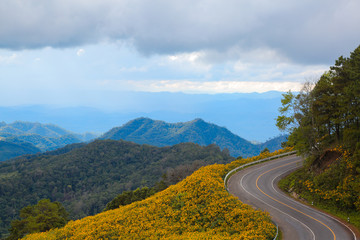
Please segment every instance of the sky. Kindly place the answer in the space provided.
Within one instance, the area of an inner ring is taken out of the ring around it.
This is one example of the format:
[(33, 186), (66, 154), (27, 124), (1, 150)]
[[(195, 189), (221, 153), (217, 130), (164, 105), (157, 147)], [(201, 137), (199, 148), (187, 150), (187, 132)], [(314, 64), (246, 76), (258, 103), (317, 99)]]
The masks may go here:
[(225, 0), (221, 1), (209, 0), (47, 0), (12, 0), (0, 1), (0, 106), (37, 105), (53, 105), (67, 107), (81, 106), (120, 111), (130, 93), (142, 92), (155, 93), (164, 92), (194, 94), (218, 94), (300, 90), (303, 82), (316, 79), (333, 64), (340, 55), (347, 56), (360, 44), (359, 14), (360, 0), (302, 0)]

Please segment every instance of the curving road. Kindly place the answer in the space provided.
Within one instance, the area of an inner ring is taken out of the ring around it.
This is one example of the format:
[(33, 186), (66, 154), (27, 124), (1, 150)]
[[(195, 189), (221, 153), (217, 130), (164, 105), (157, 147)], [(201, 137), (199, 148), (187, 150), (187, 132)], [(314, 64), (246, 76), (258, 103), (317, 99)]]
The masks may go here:
[(277, 223), (282, 233), (283, 239), (288, 240), (349, 240), (356, 240), (357, 238), (351, 229), (336, 219), (290, 198), (279, 190), (277, 183), (281, 177), (301, 166), (303, 161), (299, 156), (292, 155), (249, 167), (238, 172), (231, 177), (228, 182), (228, 191), (245, 203), (269, 212), (272, 217), (273, 221)]

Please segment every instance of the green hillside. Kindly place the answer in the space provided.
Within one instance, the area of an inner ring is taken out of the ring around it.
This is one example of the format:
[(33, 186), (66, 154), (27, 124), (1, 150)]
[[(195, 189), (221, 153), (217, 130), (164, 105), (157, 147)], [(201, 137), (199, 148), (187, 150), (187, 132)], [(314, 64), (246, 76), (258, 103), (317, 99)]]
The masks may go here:
[[(81, 134), (76, 134), (71, 132), (52, 124), (44, 124), (18, 121), (10, 124), (6, 124), (5, 122), (1, 122), (0, 127), (0, 137), (3, 141), (10, 142), (16, 145), (22, 145), (25, 143), (32, 145), (38, 149), (43, 152), (57, 149), (63, 147), (68, 144), (78, 143), (83, 141), (87, 141), (96, 137), (97, 136), (89, 133)], [(25, 154), (31, 154), (37, 152), (32, 149), (26, 148), (26, 147), (18, 151), (14, 148), (6, 147), (4, 146), (0, 151), (0, 159), (3, 161), (9, 159), (14, 156), (19, 156)]]
[(0, 163), (0, 194), (1, 228), (3, 234), (9, 226), (10, 220), (16, 218), (21, 208), (30, 204), (34, 204), (39, 200), (45, 198), (61, 202), (70, 214), (73, 219), (95, 214), (102, 211), (107, 203), (124, 190), (131, 190), (144, 186), (153, 186), (161, 179), (162, 175), (179, 166), (187, 166), (195, 163), (199, 166), (217, 163), (228, 163), (235, 159), (226, 152), (221, 150), (215, 144), (203, 147), (193, 143), (185, 143), (163, 148), (146, 145), (141, 145), (129, 142), (109, 140), (98, 140), (83, 146), (76, 145), (62, 153), (58, 149), (55, 155), (43, 154), (32, 157), (20, 158)]
[(277, 118), (277, 124), (279, 128), (290, 132), (288, 144), (293, 146), (307, 158), (304, 168), (298, 171), (282, 182), (282, 187), (288, 191), (295, 191), (303, 198), (334, 213), (351, 222), (360, 228), (360, 45), (348, 58), (340, 57), (330, 69), (322, 75), (318, 82), (313, 86), (306, 84), (301, 92), (295, 96), (292, 92), (285, 93), (280, 110), (281, 115)]
[(5, 141), (0, 139), (0, 161), (4, 161), (8, 159), (12, 158), (26, 154), (33, 154), (41, 151), (37, 148), (33, 145), (29, 143), (24, 142), (20, 142), (16, 143), (9, 141)]
[(5, 133), (9, 133), (15, 135), (31, 134), (35, 134), (46, 137), (60, 137), (60, 136), (72, 134), (71, 132), (52, 124), (45, 124), (29, 122), (19, 121), (18, 121), (8, 124), (3, 123), (2, 126), (0, 124), (0, 134)]
[(25, 142), (30, 143), (39, 148), (42, 152), (54, 150), (58, 148), (62, 147), (68, 144), (77, 143), (81, 142), (81, 140), (73, 135), (67, 135), (56, 137), (46, 137), (36, 134), (10, 135), (12, 134), (4, 134), (2, 135), (7, 141), (16, 142)]
[[(263, 144), (257, 145), (250, 142), (232, 133), (227, 129), (214, 124), (208, 123), (201, 119), (196, 119), (192, 121), (181, 123), (167, 123), (162, 121), (154, 120), (147, 118), (139, 118), (131, 121), (120, 127), (115, 127), (99, 138), (102, 139), (108, 139), (132, 141), (141, 144), (148, 144), (161, 147), (162, 146), (168, 146), (184, 142), (192, 142), (204, 146), (211, 144), (216, 144), (222, 149), (227, 148), (232, 156), (240, 156), (244, 157), (253, 156), (259, 154), (262, 149), (265, 148)], [(281, 142), (271, 141), (266, 146), (272, 151), (274, 151), (281, 148)]]

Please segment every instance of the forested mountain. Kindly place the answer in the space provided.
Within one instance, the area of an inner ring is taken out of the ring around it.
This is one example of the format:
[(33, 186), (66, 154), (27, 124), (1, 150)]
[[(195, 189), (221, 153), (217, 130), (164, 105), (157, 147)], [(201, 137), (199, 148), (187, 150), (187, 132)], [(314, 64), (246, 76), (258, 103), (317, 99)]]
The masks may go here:
[(281, 142), (274, 141), (263, 144), (254, 144), (232, 133), (227, 129), (214, 124), (208, 123), (201, 119), (196, 119), (192, 121), (181, 123), (167, 123), (163, 121), (154, 120), (147, 118), (137, 118), (120, 127), (115, 127), (99, 138), (102, 139), (108, 139), (132, 141), (141, 144), (148, 144), (156, 146), (167, 146), (185, 142), (193, 142), (205, 146), (211, 144), (216, 144), (222, 149), (227, 148), (232, 156), (240, 156), (245, 157), (257, 155), (266, 146), (272, 151), (276, 150), (281, 148)]
[(0, 161), (3, 161), (12, 158), (22, 155), (27, 154), (33, 154), (41, 151), (37, 148), (33, 145), (29, 143), (25, 142), (20, 142), (16, 143), (7, 141), (4, 141), (0, 139)]
[(360, 227), (360, 45), (348, 58), (340, 57), (330, 69), (322, 75), (315, 85), (305, 84), (304, 88), (299, 94), (287, 93), (283, 95), (282, 104), (277, 122), (279, 128), (290, 132), (288, 144), (293, 146), (307, 158), (305, 167), (291, 176), (286, 189), (296, 191), (301, 197), (330, 208), (333, 212), (337, 212)]
[(5, 139), (5, 141), (16, 143), (18, 143), (25, 142), (30, 143), (41, 150), (42, 152), (54, 150), (58, 148), (62, 147), (68, 144), (83, 142), (80, 139), (73, 135), (65, 135), (57, 137), (46, 137), (36, 134), (13, 135), (12, 134), (5, 133), (0, 135)]
[(10, 160), (0, 163), (0, 196), (1, 228), (3, 233), (7, 230), (11, 219), (16, 218), (18, 213), (21, 208), (30, 204), (35, 204), (39, 200), (45, 198), (61, 202), (73, 218), (78, 218), (97, 213), (103, 210), (106, 204), (118, 194), (125, 190), (131, 190), (144, 186), (152, 186), (161, 179), (162, 175), (177, 167), (191, 165), (195, 163), (199, 166), (217, 163), (228, 163), (235, 159), (225, 151), (221, 151), (219, 147), (215, 145), (203, 147), (193, 143), (184, 143), (162, 148), (146, 145), (141, 145), (129, 142), (110, 140), (98, 140), (87, 144), (69, 145), (64, 150), (60, 149), (53, 153), (49, 152), (31, 157), (28, 156)]
[[(89, 140), (96, 137), (96, 135), (88, 133), (80, 134), (73, 133), (55, 125), (18, 121), (10, 124), (3, 122), (0, 123), (0, 136), (1, 140), (8, 143), (0, 149), (0, 160), (6, 160), (12, 157), (19, 156), (25, 154), (31, 154), (40, 151), (44, 152), (53, 150), (64, 146), (68, 144), (77, 143)], [(16, 151), (15, 145), (18, 146)]]
[(5, 124), (7, 123), (2, 122), (0, 126), (0, 134), (5, 133), (13, 134), (14, 135), (35, 134), (45, 137), (60, 137), (60, 136), (73, 134), (71, 132), (52, 124), (45, 124), (28, 122), (18, 121), (17, 121), (10, 124)]

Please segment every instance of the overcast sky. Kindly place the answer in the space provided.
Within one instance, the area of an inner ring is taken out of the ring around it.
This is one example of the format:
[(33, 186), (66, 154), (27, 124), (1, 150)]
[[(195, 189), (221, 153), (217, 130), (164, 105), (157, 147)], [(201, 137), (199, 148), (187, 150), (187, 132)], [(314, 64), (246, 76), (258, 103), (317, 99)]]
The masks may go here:
[(283, 91), (299, 89), (304, 81), (318, 77), (341, 55), (348, 56), (360, 43), (360, 0), (354, 0), (251, 0), (96, 0), (5, 0), (0, 2), (0, 105), (43, 104), (101, 106), (111, 107), (114, 103), (113, 98), (126, 91), (205, 93), (262, 92), (273, 90)]

